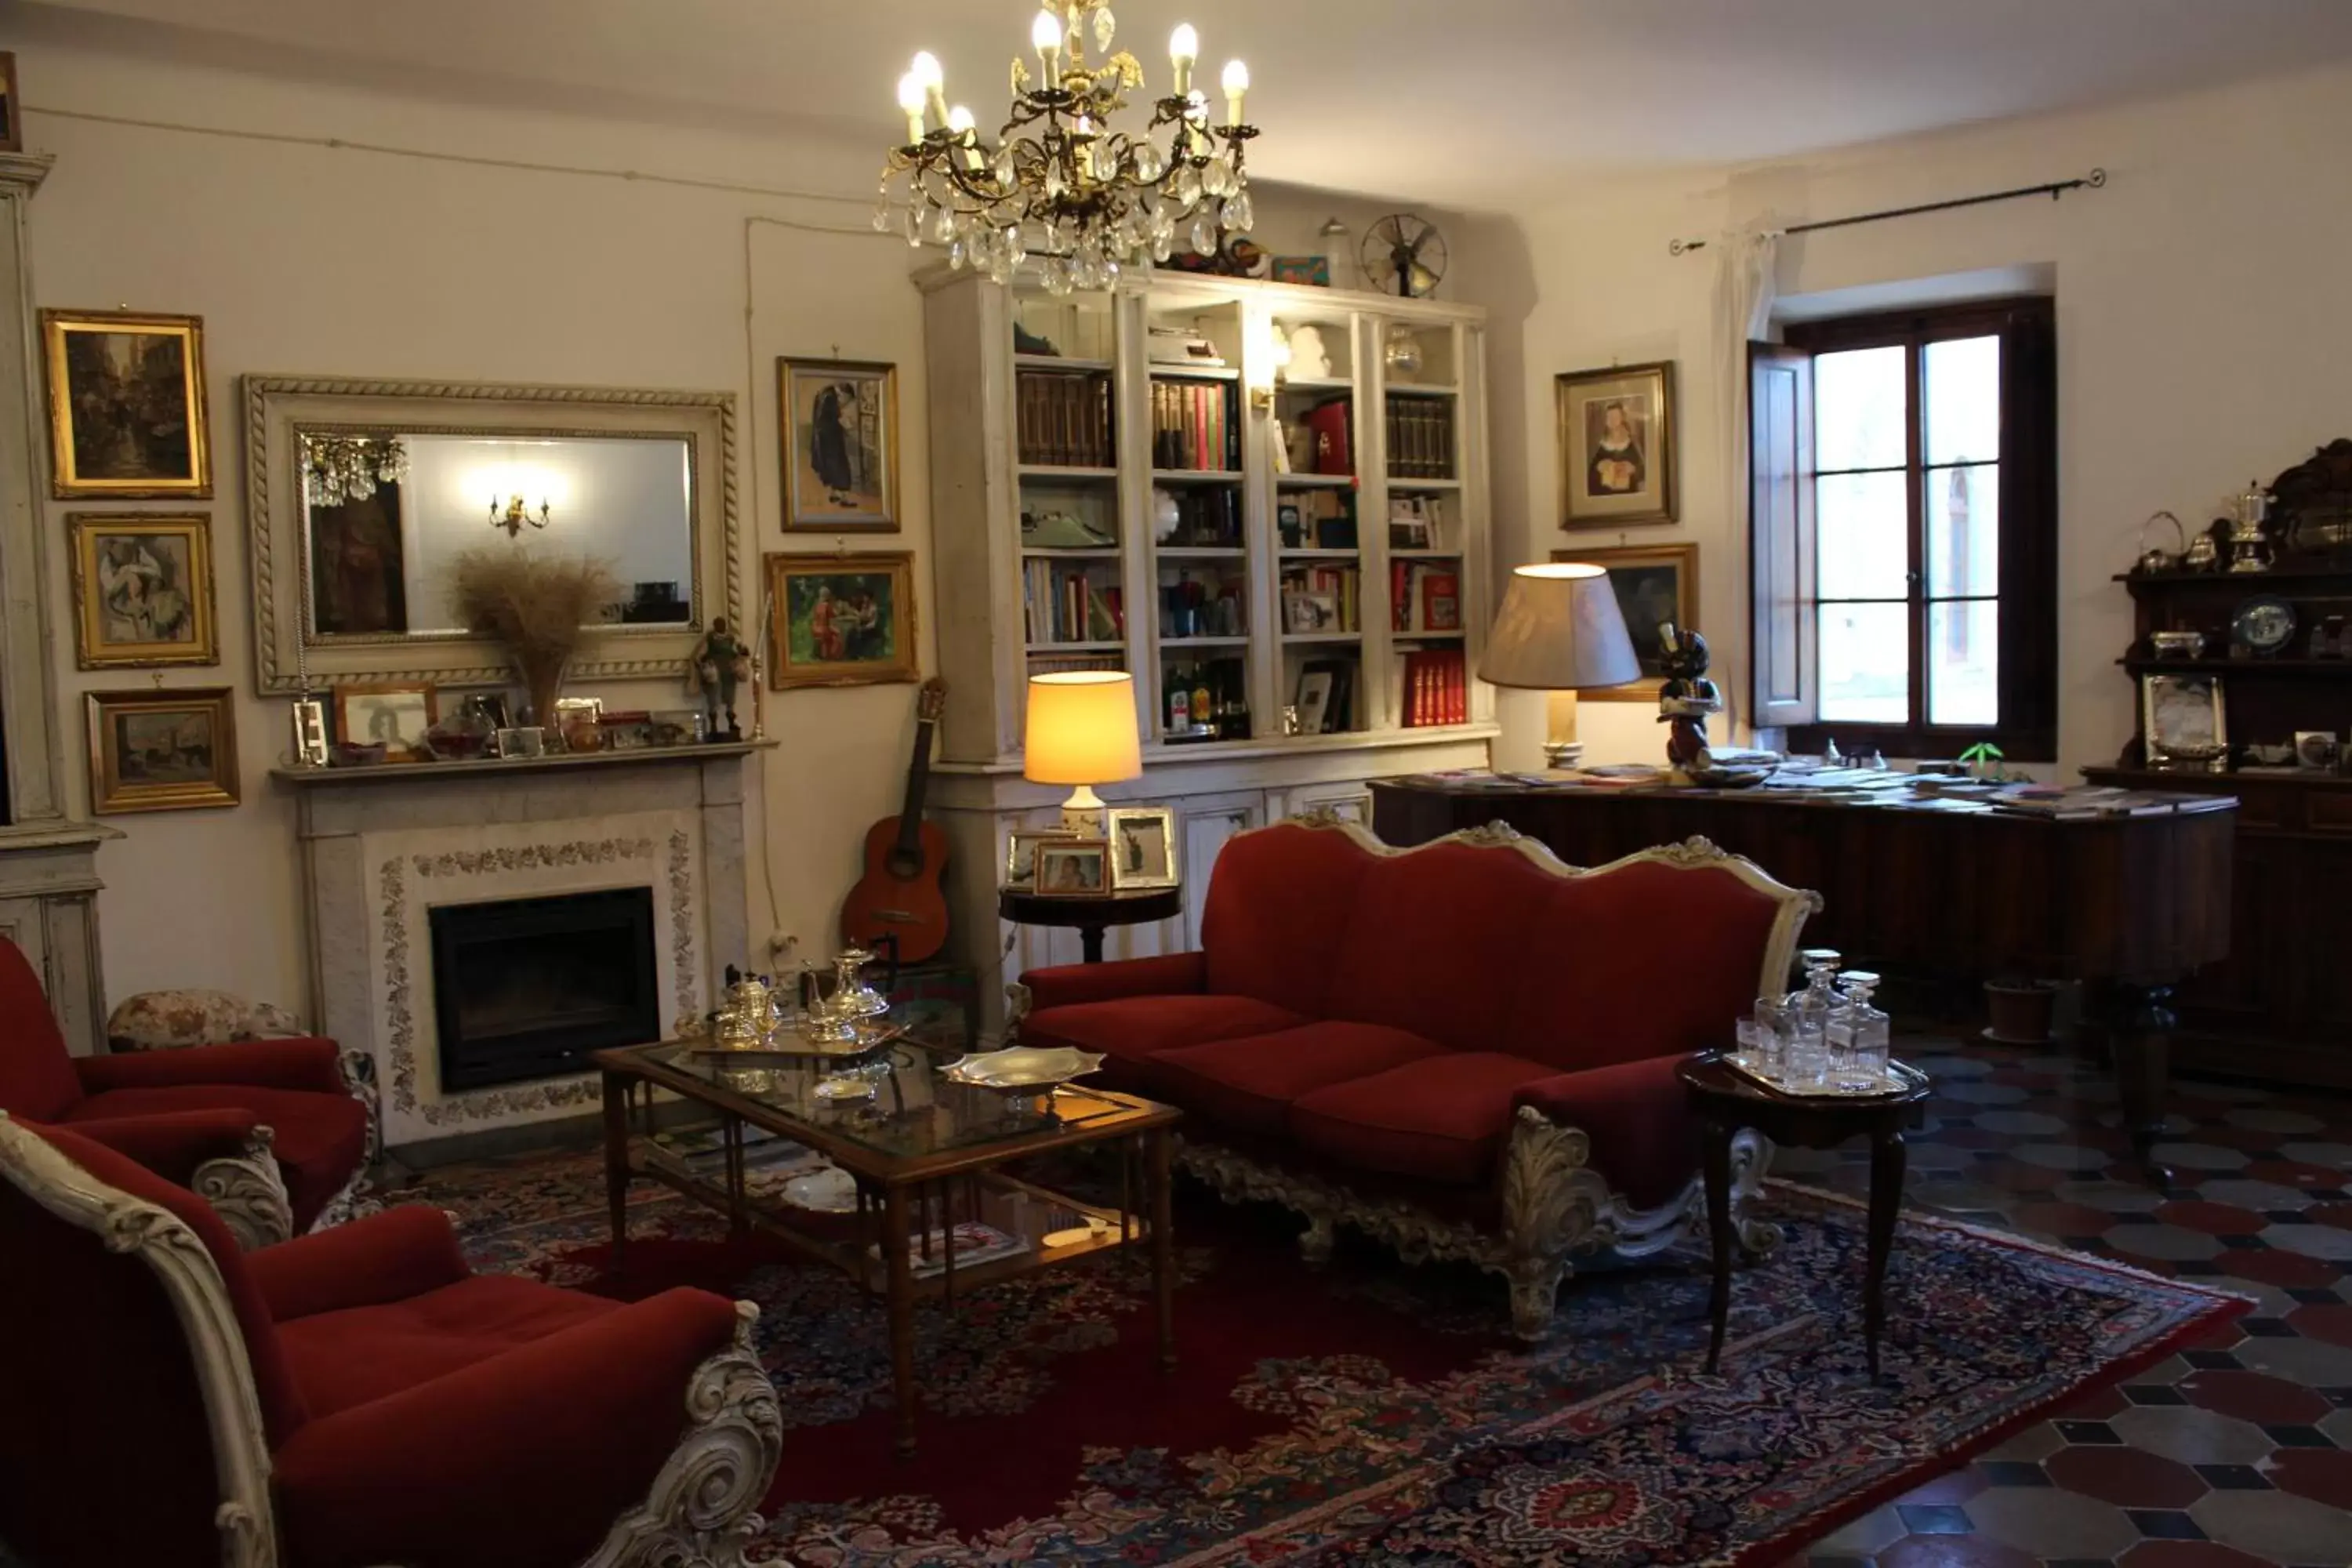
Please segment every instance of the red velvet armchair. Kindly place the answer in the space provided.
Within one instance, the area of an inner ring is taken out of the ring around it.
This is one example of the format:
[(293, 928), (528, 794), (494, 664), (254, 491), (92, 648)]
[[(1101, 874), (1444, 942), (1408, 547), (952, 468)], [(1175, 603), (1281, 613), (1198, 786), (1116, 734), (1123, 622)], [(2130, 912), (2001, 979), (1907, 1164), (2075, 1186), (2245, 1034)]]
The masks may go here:
[(629, 1305), (509, 1277), (470, 1275), (445, 1215), (429, 1206), (404, 1206), (247, 1256), (205, 1204), (80, 1131), (0, 1118), (0, 1251), (12, 1275), (0, 1308), (0, 1540), (42, 1568), (197, 1567), (503, 1568), (740, 1562), (779, 1458), (782, 1415), (773, 1388), (750, 1346), (755, 1308), (683, 1288)]
[(301, 1232), (336, 1224), (354, 1214), (373, 1137), (372, 1089), (348, 1080), (336, 1042), (318, 1037), (259, 1040), (167, 1051), (71, 1058), (31, 965), (14, 943), (0, 940), (0, 1111), (39, 1122), (89, 1128), (100, 1122), (197, 1110), (238, 1112), (271, 1131), (273, 1153), (290, 1205), (293, 1230)]

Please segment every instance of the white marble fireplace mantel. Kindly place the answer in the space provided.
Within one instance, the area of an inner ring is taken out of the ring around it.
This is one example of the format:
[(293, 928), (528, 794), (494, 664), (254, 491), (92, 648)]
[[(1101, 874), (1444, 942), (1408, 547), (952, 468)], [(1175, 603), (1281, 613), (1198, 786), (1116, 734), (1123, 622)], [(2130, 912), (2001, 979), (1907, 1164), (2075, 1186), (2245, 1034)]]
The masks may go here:
[(272, 775), (297, 794), (315, 1005), (323, 1031), (374, 1062), (387, 1146), (583, 1113), (598, 1093), (593, 1073), (444, 1094), (439, 1085), (428, 911), (440, 905), (642, 887), (653, 892), (664, 1031), (708, 1008), (719, 970), (750, 961), (744, 823), (747, 757), (772, 742), (746, 742), (524, 760), (278, 771)]

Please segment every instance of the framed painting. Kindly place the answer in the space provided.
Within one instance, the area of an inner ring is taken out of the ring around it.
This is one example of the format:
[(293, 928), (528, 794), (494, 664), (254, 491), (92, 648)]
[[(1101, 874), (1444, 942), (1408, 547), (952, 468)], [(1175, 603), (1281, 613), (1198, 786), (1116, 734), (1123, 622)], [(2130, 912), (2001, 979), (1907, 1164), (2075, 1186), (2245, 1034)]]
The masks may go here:
[(23, 148), (20, 102), (16, 58), (13, 52), (0, 51), (0, 152), (21, 152)]
[(438, 721), (436, 689), (429, 685), (388, 684), (384, 685), (340, 685), (334, 688), (336, 741), (355, 745), (385, 744), (387, 757), (394, 760), (427, 760), (425, 733)]
[(92, 810), (100, 815), (235, 805), (239, 801), (233, 700), (229, 688), (173, 689), (149, 689), (85, 693), (89, 734)]
[(1109, 891), (1108, 843), (1100, 838), (1039, 841), (1034, 850), (1034, 874), (1031, 892), (1045, 896), (1100, 898)]
[(1677, 521), (1675, 384), (1673, 362), (1563, 374), (1556, 377), (1557, 436), (1560, 464), (1561, 528), (1613, 527)]
[(769, 554), (765, 557), (771, 689), (779, 689), (803, 686), (842, 686), (913, 681), (919, 679), (917, 616), (911, 551), (857, 554)]
[(201, 317), (117, 311), (49, 310), (42, 312), (52, 450), (52, 494), (64, 499), (209, 499), (213, 492), (206, 421)]
[(120, 512), (69, 514), (79, 667), (84, 669), (217, 664), (219, 658), (208, 519), (201, 514), (176, 515)]
[(803, 360), (779, 358), (780, 445), (784, 457), (783, 527), (787, 531), (894, 532), (899, 530), (898, 397), (896, 365), (881, 363)]
[(1657, 626), (1667, 620), (1685, 629), (1691, 626), (1698, 607), (1697, 546), (1696, 542), (1590, 549), (1559, 548), (1549, 553), (1554, 562), (1591, 563), (1605, 568), (1640, 663), (1642, 679), (1620, 687), (1585, 689), (1578, 692), (1579, 700), (1655, 702), (1664, 680), (1664, 650)]

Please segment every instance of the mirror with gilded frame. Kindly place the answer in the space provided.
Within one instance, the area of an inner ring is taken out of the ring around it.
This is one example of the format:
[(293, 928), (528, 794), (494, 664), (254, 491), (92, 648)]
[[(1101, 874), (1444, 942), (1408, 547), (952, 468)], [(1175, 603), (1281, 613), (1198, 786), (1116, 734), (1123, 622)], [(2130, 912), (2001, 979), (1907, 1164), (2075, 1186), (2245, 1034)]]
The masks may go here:
[(448, 563), (478, 544), (593, 554), (612, 565), (624, 588), (573, 663), (574, 678), (621, 679), (676, 675), (715, 616), (742, 624), (733, 475), (733, 398), (728, 394), (459, 384), (351, 381), (256, 375), (244, 378), (257, 689), (266, 695), (338, 684), (407, 679), (450, 685), (501, 683), (512, 676), (497, 642), (466, 631), (448, 608)]

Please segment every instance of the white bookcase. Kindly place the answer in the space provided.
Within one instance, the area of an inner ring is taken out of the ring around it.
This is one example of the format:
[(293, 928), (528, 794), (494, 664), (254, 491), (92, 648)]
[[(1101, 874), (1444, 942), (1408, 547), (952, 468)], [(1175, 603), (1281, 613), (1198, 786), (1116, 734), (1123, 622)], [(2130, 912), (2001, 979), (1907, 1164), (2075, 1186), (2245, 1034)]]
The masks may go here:
[[(1471, 307), (1331, 289), (1161, 272), (1107, 292), (1065, 297), (943, 269), (925, 275), (935, 580), (941, 669), (949, 684), (937, 799), (953, 844), (952, 900), (961, 956), (988, 969), (1013, 940), (1004, 972), (1076, 958), (1074, 935), (1000, 926), (993, 906), (1011, 829), (1050, 821), (1060, 793), (1020, 779), (1024, 684), (1032, 672), (1091, 666), (1133, 671), (1146, 776), (1103, 791), (1107, 799), (1171, 805), (1183, 833), (1188, 896), (1202, 893), (1217, 848), (1233, 832), (1319, 807), (1360, 816), (1370, 777), (1485, 763), (1492, 694), (1475, 679), (1492, 585), (1484, 313)], [(1198, 936), (1197, 896), (1181, 921), (1111, 932), (1113, 955), (1182, 948)], [(1279, 345), (1306, 325), (1321, 336), (1325, 364), (1286, 363)], [(1297, 730), (1321, 688), (1323, 727)], [(1401, 579), (1413, 585), (1402, 622), (1391, 604)]]

